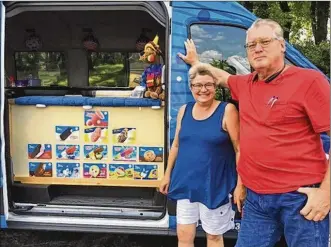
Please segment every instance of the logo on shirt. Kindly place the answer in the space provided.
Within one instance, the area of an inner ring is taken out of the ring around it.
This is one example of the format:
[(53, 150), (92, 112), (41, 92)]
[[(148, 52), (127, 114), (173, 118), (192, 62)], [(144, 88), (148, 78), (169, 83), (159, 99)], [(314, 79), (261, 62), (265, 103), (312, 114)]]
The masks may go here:
[(267, 105), (270, 105), (270, 108), (274, 107), (273, 106), (279, 98), (278, 96), (272, 96), (268, 102)]

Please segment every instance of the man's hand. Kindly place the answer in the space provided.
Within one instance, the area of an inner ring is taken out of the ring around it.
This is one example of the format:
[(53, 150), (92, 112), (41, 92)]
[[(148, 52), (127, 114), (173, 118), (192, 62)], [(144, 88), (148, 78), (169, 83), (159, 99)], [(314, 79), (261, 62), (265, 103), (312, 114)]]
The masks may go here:
[(298, 192), (306, 194), (308, 198), (307, 202), (303, 209), (300, 212), (301, 216), (302, 215), (308, 220), (320, 221), (324, 219), (328, 214), (330, 210), (330, 190), (318, 188), (300, 188), (299, 187)]
[(242, 184), (237, 184), (237, 185), (234, 191), (234, 204), (236, 204), (239, 212), (241, 213), (242, 212), (242, 208), (244, 201), (246, 197), (246, 189), (244, 185)]
[(195, 45), (192, 39), (186, 39), (188, 40), (184, 42), (186, 50), (186, 55), (184, 55), (180, 53), (177, 54), (184, 62), (192, 66), (198, 63), (199, 63), (198, 55), (196, 49)]

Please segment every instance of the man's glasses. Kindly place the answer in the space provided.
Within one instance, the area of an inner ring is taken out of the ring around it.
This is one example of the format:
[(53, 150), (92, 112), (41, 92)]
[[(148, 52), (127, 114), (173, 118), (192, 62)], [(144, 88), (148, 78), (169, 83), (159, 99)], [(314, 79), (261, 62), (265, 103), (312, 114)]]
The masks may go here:
[(196, 91), (198, 91), (202, 90), (203, 86), (204, 87), (208, 90), (211, 90), (215, 88), (215, 83), (207, 83), (205, 84), (198, 83), (194, 84), (191, 84), (191, 88)]
[(266, 38), (262, 39), (258, 39), (253, 42), (249, 42), (243, 46), (249, 51), (253, 51), (256, 47), (258, 43), (262, 46), (261, 47), (265, 48), (272, 42), (275, 40), (280, 40), (277, 38), (271, 38), (265, 39)]

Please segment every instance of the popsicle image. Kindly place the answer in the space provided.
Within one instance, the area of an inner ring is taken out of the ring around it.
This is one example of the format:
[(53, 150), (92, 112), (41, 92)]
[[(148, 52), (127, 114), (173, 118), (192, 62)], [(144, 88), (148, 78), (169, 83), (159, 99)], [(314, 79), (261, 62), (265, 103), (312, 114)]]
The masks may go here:
[(38, 144), (30, 154), (30, 158), (35, 158), (38, 153), (40, 152), (42, 145), (40, 144)]
[(128, 158), (129, 155), (133, 153), (134, 149), (134, 147), (129, 147), (131, 148), (126, 149), (120, 153), (116, 155), (115, 159)]
[(97, 111), (93, 114), (91, 113), (87, 115), (87, 116), (92, 118), (86, 121), (86, 126), (108, 126), (108, 123), (106, 121), (102, 121), (105, 119), (104, 115), (101, 111)]
[(40, 157), (44, 154), (45, 148), (44, 144), (43, 146), (42, 144), (38, 153), (35, 157), (35, 158), (39, 158)]
[(96, 148), (86, 155), (86, 158), (90, 158), (94, 160), (101, 160), (103, 158), (103, 154), (101, 153), (105, 150), (104, 149), (103, 147), (98, 147)]
[(86, 158), (90, 158), (94, 160), (95, 158), (96, 160), (95, 154), (93, 149), (91, 152), (86, 155)]
[(118, 167), (118, 169), (117, 167), (115, 171), (118, 177), (124, 177), (125, 175), (125, 169), (122, 167)]
[(100, 138), (101, 134), (101, 128), (96, 128), (95, 130), (91, 135), (91, 141), (94, 142), (95, 142)]
[(72, 133), (72, 129), (73, 128), (69, 127), (67, 129), (60, 134), (60, 139), (63, 141), (67, 139)]
[(77, 148), (75, 147), (77, 146), (72, 146), (70, 147), (65, 150), (67, 155), (73, 155)]
[(120, 134), (119, 134), (118, 138), (118, 142), (121, 143), (125, 143), (123, 142), (127, 139), (128, 135), (128, 130), (126, 127), (125, 130), (124, 128)]

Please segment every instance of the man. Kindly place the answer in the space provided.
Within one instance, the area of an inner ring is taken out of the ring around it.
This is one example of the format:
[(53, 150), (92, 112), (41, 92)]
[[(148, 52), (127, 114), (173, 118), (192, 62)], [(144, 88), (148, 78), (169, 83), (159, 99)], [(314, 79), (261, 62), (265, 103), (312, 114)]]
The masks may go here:
[[(330, 168), (323, 150), (320, 134), (325, 131), (330, 136), (330, 89), (328, 81), (322, 74), (314, 70), (285, 65), (285, 42), (283, 36), (283, 31), (279, 24), (269, 19), (259, 19), (253, 23), (247, 32), (246, 41), (247, 56), (251, 66), (256, 71), (247, 75), (231, 75), (224, 71), (215, 68), (219, 85), (230, 88), (233, 100), (239, 100), (240, 110), (240, 149), (241, 155), (238, 166), (238, 171), (243, 183), (247, 188), (247, 196), (243, 210), (242, 221), (236, 247), (266, 247), (273, 246), (280, 238), (283, 233), (289, 247), (328, 247), (329, 231), (330, 187)], [(188, 40), (185, 44), (188, 55), (178, 54), (186, 63), (193, 65), (199, 62), (193, 40)]]

